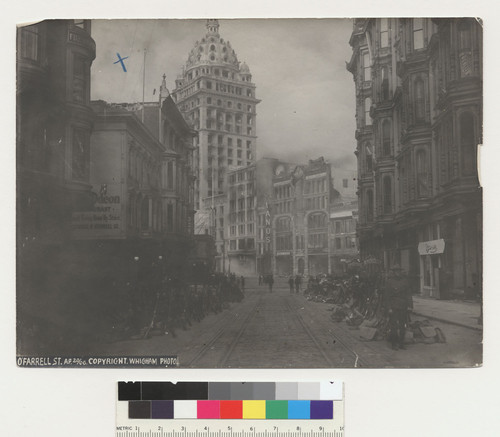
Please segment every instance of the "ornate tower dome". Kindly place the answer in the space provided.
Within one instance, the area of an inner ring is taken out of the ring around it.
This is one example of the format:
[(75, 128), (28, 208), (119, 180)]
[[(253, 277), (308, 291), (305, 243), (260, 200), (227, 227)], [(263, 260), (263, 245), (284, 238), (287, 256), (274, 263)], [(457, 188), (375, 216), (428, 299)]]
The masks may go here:
[(195, 43), (182, 70), (176, 81), (172, 96), (186, 119), (198, 132), (198, 136), (194, 141), (195, 150), (194, 157), (198, 170), (195, 182), (195, 197), (196, 209), (202, 210), (206, 206), (205, 201), (211, 202), (211, 198), (226, 193), (228, 186), (228, 171), (235, 168), (248, 166), (255, 162), (257, 133), (256, 114), (256, 105), (261, 101), (255, 97), (256, 86), (254, 85), (248, 64), (239, 62), (237, 56), (230, 43), (222, 38), (219, 33), (219, 22), (215, 18), (206, 21), (206, 32), (203, 38)]
[(187, 62), (185, 66), (185, 72), (195, 67), (206, 65), (222, 65), (235, 71), (239, 71), (239, 62), (236, 55), (229, 42), (220, 37), (219, 32), (219, 24), (217, 19), (209, 19), (206, 24), (207, 32), (205, 36), (200, 41), (196, 41), (195, 45), (189, 54)]

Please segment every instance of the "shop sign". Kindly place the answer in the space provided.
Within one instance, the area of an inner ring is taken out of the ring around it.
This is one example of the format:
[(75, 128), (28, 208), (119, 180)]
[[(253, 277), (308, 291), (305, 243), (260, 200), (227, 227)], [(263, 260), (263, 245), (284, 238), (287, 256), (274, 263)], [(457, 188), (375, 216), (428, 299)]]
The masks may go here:
[(116, 238), (120, 238), (122, 234), (122, 200), (120, 194), (121, 184), (103, 184), (94, 206), (91, 210), (72, 213), (72, 238), (77, 239)]
[(291, 255), (291, 252), (289, 251), (277, 251), (276, 255), (279, 256), (287, 256)]
[(432, 240), (424, 242), (420, 242), (418, 246), (418, 250), (420, 255), (430, 255), (443, 253), (445, 248), (445, 243), (444, 239), (440, 239), (436, 240)]
[(270, 207), (268, 202), (266, 202), (265, 224), (265, 241), (267, 245), (270, 245), (271, 241), (271, 218)]

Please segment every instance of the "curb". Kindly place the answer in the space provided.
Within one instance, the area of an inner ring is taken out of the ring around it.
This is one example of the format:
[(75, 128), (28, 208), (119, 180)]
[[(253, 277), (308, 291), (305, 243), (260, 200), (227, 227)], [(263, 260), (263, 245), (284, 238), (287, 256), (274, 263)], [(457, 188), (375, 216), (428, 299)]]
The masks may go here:
[(457, 322), (452, 321), (437, 317), (427, 315), (417, 312), (413, 311), (412, 310), (410, 314), (412, 314), (430, 319), (444, 323), (450, 324), (461, 327), (482, 332), (483, 331), (483, 327), (477, 327)]

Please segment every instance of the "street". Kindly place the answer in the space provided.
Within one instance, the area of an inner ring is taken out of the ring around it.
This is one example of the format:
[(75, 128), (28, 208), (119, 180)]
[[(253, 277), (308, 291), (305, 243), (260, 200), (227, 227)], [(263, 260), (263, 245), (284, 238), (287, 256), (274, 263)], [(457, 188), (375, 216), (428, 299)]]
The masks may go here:
[[(291, 295), (285, 279), (278, 278), (271, 294), (266, 285), (259, 286), (256, 278), (247, 278), (245, 298), (241, 303), (232, 303), (230, 307), (217, 314), (210, 314), (199, 323), (195, 322), (186, 330), (178, 330), (175, 337), (169, 333), (147, 339), (122, 341), (94, 347), (93, 353), (111, 356), (131, 355), (135, 356), (178, 355), (180, 367), (195, 368), (289, 368), (416, 367), (456, 367), (473, 366), (481, 362), (482, 338), (481, 331), (433, 320), (432, 325), (441, 328), (446, 338), (447, 342), (430, 344), (418, 343), (408, 345), (406, 350), (393, 351), (387, 341), (364, 341), (360, 339), (358, 328), (348, 326), (345, 322), (332, 322), (328, 309), (332, 305), (307, 301), (302, 293)], [(421, 315), (412, 315), (412, 320), (424, 319)]]

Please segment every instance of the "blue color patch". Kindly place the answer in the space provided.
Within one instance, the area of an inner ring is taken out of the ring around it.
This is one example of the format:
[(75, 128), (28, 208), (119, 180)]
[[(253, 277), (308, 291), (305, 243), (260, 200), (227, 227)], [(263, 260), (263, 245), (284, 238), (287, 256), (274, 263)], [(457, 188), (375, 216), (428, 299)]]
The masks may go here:
[(310, 419), (310, 401), (302, 400), (289, 400), (288, 403), (288, 419)]

